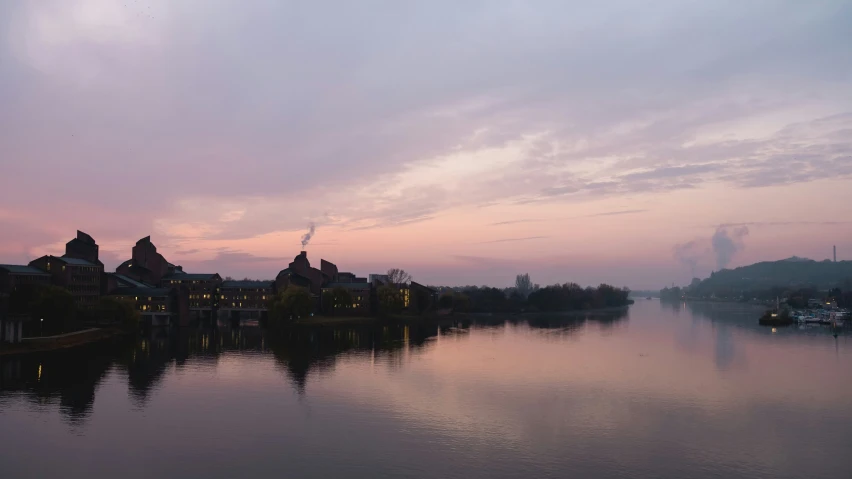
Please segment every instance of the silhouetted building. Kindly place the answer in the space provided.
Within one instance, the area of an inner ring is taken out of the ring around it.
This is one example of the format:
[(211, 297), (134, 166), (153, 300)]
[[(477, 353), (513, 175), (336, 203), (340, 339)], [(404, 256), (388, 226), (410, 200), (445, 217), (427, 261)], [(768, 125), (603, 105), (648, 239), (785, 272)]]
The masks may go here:
[(122, 263), (116, 268), (116, 272), (134, 279), (154, 285), (160, 284), (162, 279), (169, 275), (183, 273), (182, 267), (171, 264), (158, 252), (155, 246), (151, 241), (150, 235), (139, 240), (132, 249), (132, 258)]
[(51, 282), (51, 275), (45, 271), (30, 266), (18, 265), (0, 265), (0, 294), (11, 294), (18, 286), (25, 285), (49, 285)]
[(95, 264), (102, 264), (99, 259), (99, 247), (91, 236), (81, 231), (77, 230), (77, 236), (66, 244), (66, 250), (65, 257), (75, 258), (85, 260)]
[(223, 279), (216, 273), (199, 274), (179, 272), (164, 277), (160, 282), (160, 286), (166, 288), (175, 289), (188, 295), (188, 309), (191, 315), (191, 319), (210, 319), (216, 306), (215, 302), (216, 296), (220, 294), (220, 287)]
[(171, 324), (173, 317), (177, 316), (179, 312), (175, 311), (177, 304), (175, 296), (179, 292), (166, 288), (156, 288), (145, 286), (140, 287), (120, 287), (112, 292), (111, 296), (133, 302), (140, 314), (144, 323), (148, 325), (157, 326), (163, 326)]
[(438, 291), (418, 283), (411, 281), (410, 285), (408, 285), (409, 293), (409, 303), (408, 308), (413, 312), (423, 312), (434, 309), (437, 304), (439, 297)]
[[(311, 267), (306, 251), (301, 251), (289, 265), (276, 276), (276, 287), (277, 291), (282, 291), (291, 284), (307, 288), (314, 296), (319, 296), (322, 291), (322, 287), (325, 282), (325, 276), (321, 270)], [(337, 266), (334, 266), (335, 271)]]
[[(339, 288), (347, 290), (352, 297), (352, 304), (347, 305), (343, 305), (342, 311), (351, 314), (370, 314), (374, 309), (372, 303), (373, 299), (372, 290), (372, 284), (366, 282), (339, 282), (326, 284), (322, 289), (323, 294), (331, 293), (334, 289)], [(330, 311), (324, 311), (324, 313), (330, 313)]]
[(52, 284), (66, 289), (74, 298), (78, 306), (86, 308), (96, 305), (101, 292), (100, 282), (103, 271), (103, 265), (94, 263), (84, 259), (69, 257), (58, 257), (50, 255), (46, 255), (30, 262), (29, 266), (42, 270), (50, 274)]
[(78, 305), (82, 307), (93, 307), (97, 302), (101, 293), (101, 287), (100, 283), (103, 272), (103, 266), (98, 257), (99, 247), (91, 236), (78, 230), (77, 236), (66, 244), (66, 253), (60, 257), (49, 255), (43, 256), (30, 262), (29, 266), (39, 269), (51, 275), (52, 284), (62, 287), (71, 293)]
[(335, 264), (325, 260), (321, 258), (321, 266), (320, 270), (324, 276), (324, 282), (335, 282), (339, 281), (338, 273), (338, 269)]
[(20, 287), (49, 285), (51, 281), (51, 276), (45, 272), (29, 266), (17, 265), (0, 265), (0, 342), (20, 342), (22, 335), (23, 323), (28, 317), (19, 315), (10, 310), (11, 295)]

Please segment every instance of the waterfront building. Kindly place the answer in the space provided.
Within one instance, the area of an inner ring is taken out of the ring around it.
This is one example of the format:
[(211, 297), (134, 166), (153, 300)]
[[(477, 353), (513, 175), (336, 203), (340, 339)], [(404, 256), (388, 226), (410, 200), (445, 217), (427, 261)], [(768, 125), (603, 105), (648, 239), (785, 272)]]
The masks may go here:
[(45, 255), (30, 262), (29, 266), (47, 272), (51, 277), (51, 283), (67, 290), (74, 298), (77, 305), (83, 308), (90, 308), (95, 306), (100, 296), (101, 287), (100, 282), (103, 271), (103, 265), (94, 263), (84, 259), (62, 256)]
[[(301, 251), (288, 266), (288, 267), (280, 271), (276, 277), (275, 285), (277, 291), (282, 291), (291, 284), (307, 288), (313, 295), (318, 297), (321, 293), (323, 284), (328, 283), (331, 278), (323, 274), (322, 270), (311, 267), (310, 261), (308, 260), (306, 251)], [(336, 273), (337, 268), (331, 263), (326, 262), (326, 271), (332, 271), (331, 265)]]
[[(373, 303), (373, 289), (371, 283), (365, 282), (340, 282), (328, 283), (322, 287), (323, 294), (328, 294), (332, 292), (337, 288), (341, 288), (347, 290), (352, 297), (352, 304), (344, 306), (343, 310), (350, 314), (369, 314), (374, 310)], [(328, 310), (323, 312), (330, 313)]]
[(50, 275), (52, 284), (62, 287), (72, 294), (79, 307), (90, 308), (96, 305), (101, 293), (101, 277), (105, 268), (98, 257), (99, 247), (91, 236), (78, 230), (75, 238), (66, 243), (66, 253), (62, 256), (45, 255), (30, 262), (29, 266), (42, 271)]
[(166, 288), (157, 288), (144, 286), (142, 287), (122, 287), (115, 290), (111, 293), (112, 297), (132, 302), (139, 313), (144, 324), (152, 326), (166, 326), (171, 324), (173, 317), (177, 315), (176, 308), (178, 303), (176, 299), (177, 292)]
[(45, 271), (31, 266), (21, 265), (0, 265), (0, 294), (10, 295), (17, 287), (24, 285), (49, 285), (51, 282), (51, 275)]
[(268, 301), (274, 297), (274, 281), (255, 281), (245, 280), (241, 281), (227, 280), (221, 283), (220, 310), (221, 314), (231, 318), (248, 319), (260, 319), (265, 316), (268, 309)]

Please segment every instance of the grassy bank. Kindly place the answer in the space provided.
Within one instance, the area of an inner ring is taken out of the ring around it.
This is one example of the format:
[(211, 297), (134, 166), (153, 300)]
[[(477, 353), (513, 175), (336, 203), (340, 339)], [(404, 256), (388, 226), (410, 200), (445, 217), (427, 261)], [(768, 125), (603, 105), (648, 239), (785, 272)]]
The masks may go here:
[(116, 328), (95, 328), (87, 330), (55, 336), (45, 337), (25, 338), (21, 343), (0, 345), (0, 356), (54, 351), (72, 348), (90, 344), (125, 335), (129, 333), (124, 330)]

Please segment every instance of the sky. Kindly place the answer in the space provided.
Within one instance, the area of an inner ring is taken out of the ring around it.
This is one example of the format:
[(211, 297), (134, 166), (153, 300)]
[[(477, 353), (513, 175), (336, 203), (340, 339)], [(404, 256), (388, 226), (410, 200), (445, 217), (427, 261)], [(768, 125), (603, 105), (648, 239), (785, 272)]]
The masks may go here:
[(506, 1), (502, 0), (361, 1), (207, 0), (7, 0), (0, 3), (0, 263), (25, 263), (42, 254), (61, 254), (77, 228), (95, 237), (108, 271), (127, 258), (136, 239), (149, 235), (166, 258), (189, 271), (272, 279), (301, 249), (300, 240), (313, 223), (316, 230), (306, 248), (314, 263), (321, 257), (361, 276), (401, 267), (425, 284), (510, 286), (516, 274), (529, 273), (534, 283), (608, 283), (640, 289), (684, 282), (717, 269), (794, 256), (825, 260), (837, 244), (838, 260), (852, 257), (852, 2), (827, 0)]

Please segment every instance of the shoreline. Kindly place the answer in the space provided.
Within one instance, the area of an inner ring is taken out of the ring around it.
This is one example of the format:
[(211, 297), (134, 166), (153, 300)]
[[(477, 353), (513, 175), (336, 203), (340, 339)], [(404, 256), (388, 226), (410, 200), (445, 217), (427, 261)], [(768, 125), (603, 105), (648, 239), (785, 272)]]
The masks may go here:
[(10, 356), (34, 353), (41, 353), (65, 350), (88, 345), (130, 334), (126, 331), (116, 328), (94, 328), (86, 330), (58, 335), (59, 336), (25, 338), (21, 343), (7, 344), (0, 346), (0, 356)]
[(379, 323), (393, 324), (398, 323), (415, 323), (484, 320), (492, 319), (496, 321), (517, 320), (552, 319), (564, 319), (587, 315), (603, 315), (627, 310), (634, 302), (626, 305), (592, 309), (551, 312), (492, 313), (461, 313), (414, 315), (394, 315), (386, 317), (372, 316), (316, 316), (300, 319), (282, 327), (307, 327), (345, 325), (361, 325)]

